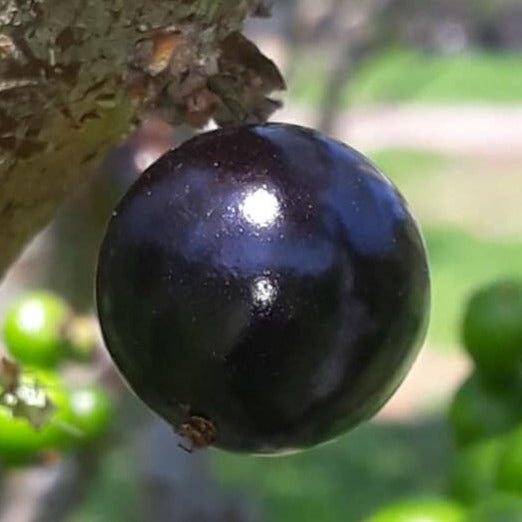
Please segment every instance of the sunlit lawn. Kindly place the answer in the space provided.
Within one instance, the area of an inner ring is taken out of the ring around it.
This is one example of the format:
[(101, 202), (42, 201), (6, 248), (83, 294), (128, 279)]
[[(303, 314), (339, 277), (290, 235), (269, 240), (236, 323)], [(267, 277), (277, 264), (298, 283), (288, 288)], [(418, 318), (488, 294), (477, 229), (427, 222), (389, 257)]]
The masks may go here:
[[(348, 82), (343, 92), (342, 100), (345, 105), (395, 102), (444, 103), (453, 102), (520, 103), (522, 99), (522, 53), (498, 54), (479, 52), (469, 52), (453, 55), (446, 55), (401, 49), (391, 49), (377, 54), (363, 64), (352, 81)], [(327, 76), (324, 66), (329, 61), (322, 56), (315, 56), (308, 54), (296, 64), (294, 77), (290, 79), (290, 94), (295, 100), (316, 106), (320, 101)]]
[(480, 285), (501, 277), (517, 276), (522, 278), (522, 208), (520, 204), (522, 177), (518, 162), (501, 164), (494, 158), (446, 157), (429, 152), (406, 150), (388, 150), (371, 154), (372, 159), (391, 177), (409, 201), (414, 212), (420, 219), (427, 242), (432, 272), (433, 294), (432, 320), (429, 332), (429, 344), (433, 346), (456, 346), (459, 341), (459, 326), (463, 308), (471, 292)]

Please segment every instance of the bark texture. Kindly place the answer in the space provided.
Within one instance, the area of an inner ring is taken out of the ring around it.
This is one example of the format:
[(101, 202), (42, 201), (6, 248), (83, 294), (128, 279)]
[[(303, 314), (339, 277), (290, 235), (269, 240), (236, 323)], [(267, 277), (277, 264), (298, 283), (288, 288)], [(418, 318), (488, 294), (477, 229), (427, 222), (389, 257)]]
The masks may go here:
[(220, 124), (252, 120), (265, 120), (279, 105), (268, 97), (272, 91), (284, 88), (284, 83), (275, 65), (239, 32), (246, 16), (264, 13), (263, 3), (256, 0), (0, 0), (0, 278), (30, 238), (48, 222), (61, 202), (95, 166), (111, 146), (121, 141), (146, 109), (156, 109), (171, 122), (202, 126), (212, 117)]

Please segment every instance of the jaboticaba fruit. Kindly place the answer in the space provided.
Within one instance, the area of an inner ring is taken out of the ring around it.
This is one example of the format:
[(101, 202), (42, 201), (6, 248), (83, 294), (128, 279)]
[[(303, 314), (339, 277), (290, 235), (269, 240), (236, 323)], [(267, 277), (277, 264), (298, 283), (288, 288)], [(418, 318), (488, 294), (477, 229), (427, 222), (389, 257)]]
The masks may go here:
[(309, 129), (283, 124), (267, 124), (224, 129), (200, 135), (164, 155), (134, 184), (114, 212), (100, 254), (97, 278), (97, 301), (104, 338), (113, 359), (136, 394), (196, 447), (212, 444), (220, 448), (257, 453), (283, 452), (306, 448), (331, 439), (373, 415), (393, 393), (409, 369), (424, 336), (429, 306), (429, 278), (425, 247), (417, 225), (401, 195), (376, 167), (355, 150)]

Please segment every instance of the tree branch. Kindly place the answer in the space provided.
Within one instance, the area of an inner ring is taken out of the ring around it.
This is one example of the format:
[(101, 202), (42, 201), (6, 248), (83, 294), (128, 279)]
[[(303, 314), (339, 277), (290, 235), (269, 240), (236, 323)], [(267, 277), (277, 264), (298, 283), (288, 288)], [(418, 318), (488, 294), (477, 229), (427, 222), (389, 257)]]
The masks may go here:
[(234, 121), (229, 109), (230, 99), (224, 104), (219, 94), (208, 88), (209, 80), (216, 77), (233, 78), (232, 92), (247, 113), (258, 119), (267, 118), (266, 98), (273, 90), (284, 88), (284, 83), (273, 63), (262, 56), (263, 68), (224, 58), (222, 44), (228, 36), (240, 30), (245, 17), (259, 10), (261, 0), (99, 0), (91, 2), (80, 0), (0, 0), (0, 278), (28, 240), (48, 222), (61, 202), (95, 166), (111, 146), (121, 141), (146, 109), (155, 108), (172, 123), (187, 123), (200, 127), (212, 117), (225, 124)]

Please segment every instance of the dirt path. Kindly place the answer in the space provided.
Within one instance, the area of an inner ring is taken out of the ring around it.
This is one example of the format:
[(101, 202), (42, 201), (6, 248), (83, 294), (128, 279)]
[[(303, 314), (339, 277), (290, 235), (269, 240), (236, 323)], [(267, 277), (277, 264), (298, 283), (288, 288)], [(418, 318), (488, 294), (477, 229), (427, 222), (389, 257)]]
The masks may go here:
[[(451, 106), (398, 105), (357, 108), (340, 114), (337, 120), (334, 133), (338, 138), (364, 150), (378, 149), (392, 147), (418, 148), (451, 153), (501, 157), (505, 158), (514, 157), (522, 158), (522, 107), (494, 106), (485, 105)], [(274, 119), (312, 126), (317, 122), (318, 118), (315, 110), (287, 102), (285, 108), (278, 112)]]
[(446, 408), (453, 394), (471, 370), (471, 365), (468, 358), (462, 352), (424, 347), (410, 372), (401, 386), (392, 398), (378, 415), (378, 419), (398, 421), (410, 419), (418, 416)]

